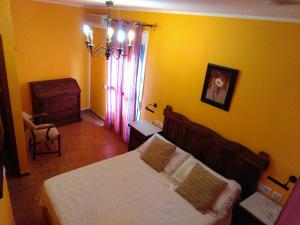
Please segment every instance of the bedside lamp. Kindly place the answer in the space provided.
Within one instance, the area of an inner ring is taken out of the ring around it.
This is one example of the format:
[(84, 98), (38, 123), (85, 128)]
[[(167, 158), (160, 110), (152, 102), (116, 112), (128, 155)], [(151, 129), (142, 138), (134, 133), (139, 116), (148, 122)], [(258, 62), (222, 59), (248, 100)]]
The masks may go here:
[(297, 182), (297, 177), (295, 176), (290, 176), (288, 181), (284, 184), (278, 181), (274, 178), (270, 176), (268, 176), (268, 179), (275, 183), (286, 190), (290, 190), (289, 189), (288, 185), (290, 182), (295, 183)]
[(148, 104), (145, 108), (146, 110), (152, 113), (155, 113), (154, 109), (157, 108), (157, 103), (151, 103), (153, 104)]

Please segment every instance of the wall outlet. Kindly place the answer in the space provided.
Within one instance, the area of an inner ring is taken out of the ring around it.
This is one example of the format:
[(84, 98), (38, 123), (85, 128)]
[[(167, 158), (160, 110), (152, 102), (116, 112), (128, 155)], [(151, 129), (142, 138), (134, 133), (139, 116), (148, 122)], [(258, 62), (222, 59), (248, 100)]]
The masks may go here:
[(163, 127), (163, 122), (162, 122), (158, 120), (154, 120), (153, 123), (154, 125), (162, 129)]
[(260, 183), (258, 185), (258, 189), (261, 193), (262, 191), (263, 185), (264, 184)]
[(271, 196), (271, 197), (275, 202), (279, 203), (281, 200), (281, 196), (282, 198), (281, 194), (280, 194), (277, 192), (273, 192)]
[(264, 184), (260, 183), (259, 182), (258, 188), (261, 192), (267, 195), (271, 195), (272, 191), (272, 189), (268, 186)]

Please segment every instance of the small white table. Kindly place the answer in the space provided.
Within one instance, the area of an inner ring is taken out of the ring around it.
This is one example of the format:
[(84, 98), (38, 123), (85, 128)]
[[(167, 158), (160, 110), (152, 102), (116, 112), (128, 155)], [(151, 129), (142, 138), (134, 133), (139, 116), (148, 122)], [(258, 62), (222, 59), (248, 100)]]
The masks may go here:
[(140, 146), (143, 143), (154, 134), (160, 132), (161, 130), (160, 128), (154, 125), (150, 122), (146, 120), (143, 119), (136, 122), (133, 122), (129, 124), (130, 128), (130, 135), (128, 147), (129, 150), (133, 150)]
[(144, 119), (143, 119), (136, 122), (132, 122), (128, 125), (131, 125), (129, 126), (137, 130), (142, 134), (147, 137), (148, 136), (150, 136), (161, 131), (162, 130), (158, 127), (154, 125), (150, 122)]
[(264, 224), (267, 225), (274, 225), (275, 222), (281, 211), (282, 207), (262, 194), (258, 192), (256, 192), (240, 203), (240, 207), (241, 207), (246, 210), (246, 211)]

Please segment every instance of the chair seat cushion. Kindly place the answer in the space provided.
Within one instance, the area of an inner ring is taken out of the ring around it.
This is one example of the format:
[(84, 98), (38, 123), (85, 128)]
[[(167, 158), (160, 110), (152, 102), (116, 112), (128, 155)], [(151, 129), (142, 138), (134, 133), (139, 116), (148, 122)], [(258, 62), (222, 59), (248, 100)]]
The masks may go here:
[[(47, 141), (47, 136), (46, 138), (47, 132), (48, 129), (39, 129), (37, 130), (33, 130), (36, 139), (34, 140), (37, 142), (43, 142)], [(57, 128), (54, 127), (50, 129), (48, 134), (50, 142), (51, 141), (58, 139), (59, 131), (58, 132)]]

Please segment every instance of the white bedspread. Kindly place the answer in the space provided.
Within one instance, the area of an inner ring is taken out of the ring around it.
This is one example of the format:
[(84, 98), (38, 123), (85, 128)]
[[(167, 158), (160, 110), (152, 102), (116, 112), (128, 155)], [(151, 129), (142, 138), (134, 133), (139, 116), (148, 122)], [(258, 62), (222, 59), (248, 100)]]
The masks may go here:
[(213, 213), (203, 215), (195, 209), (184, 199), (174, 191), (175, 185), (162, 175), (158, 173), (140, 159), (138, 151), (133, 151), (117, 157), (99, 162), (52, 178), (45, 181), (42, 190), (40, 198), (40, 204), (46, 207), (48, 210), (54, 225), (213, 225), (220, 224), (229, 225), (227, 216), (220, 218)]

